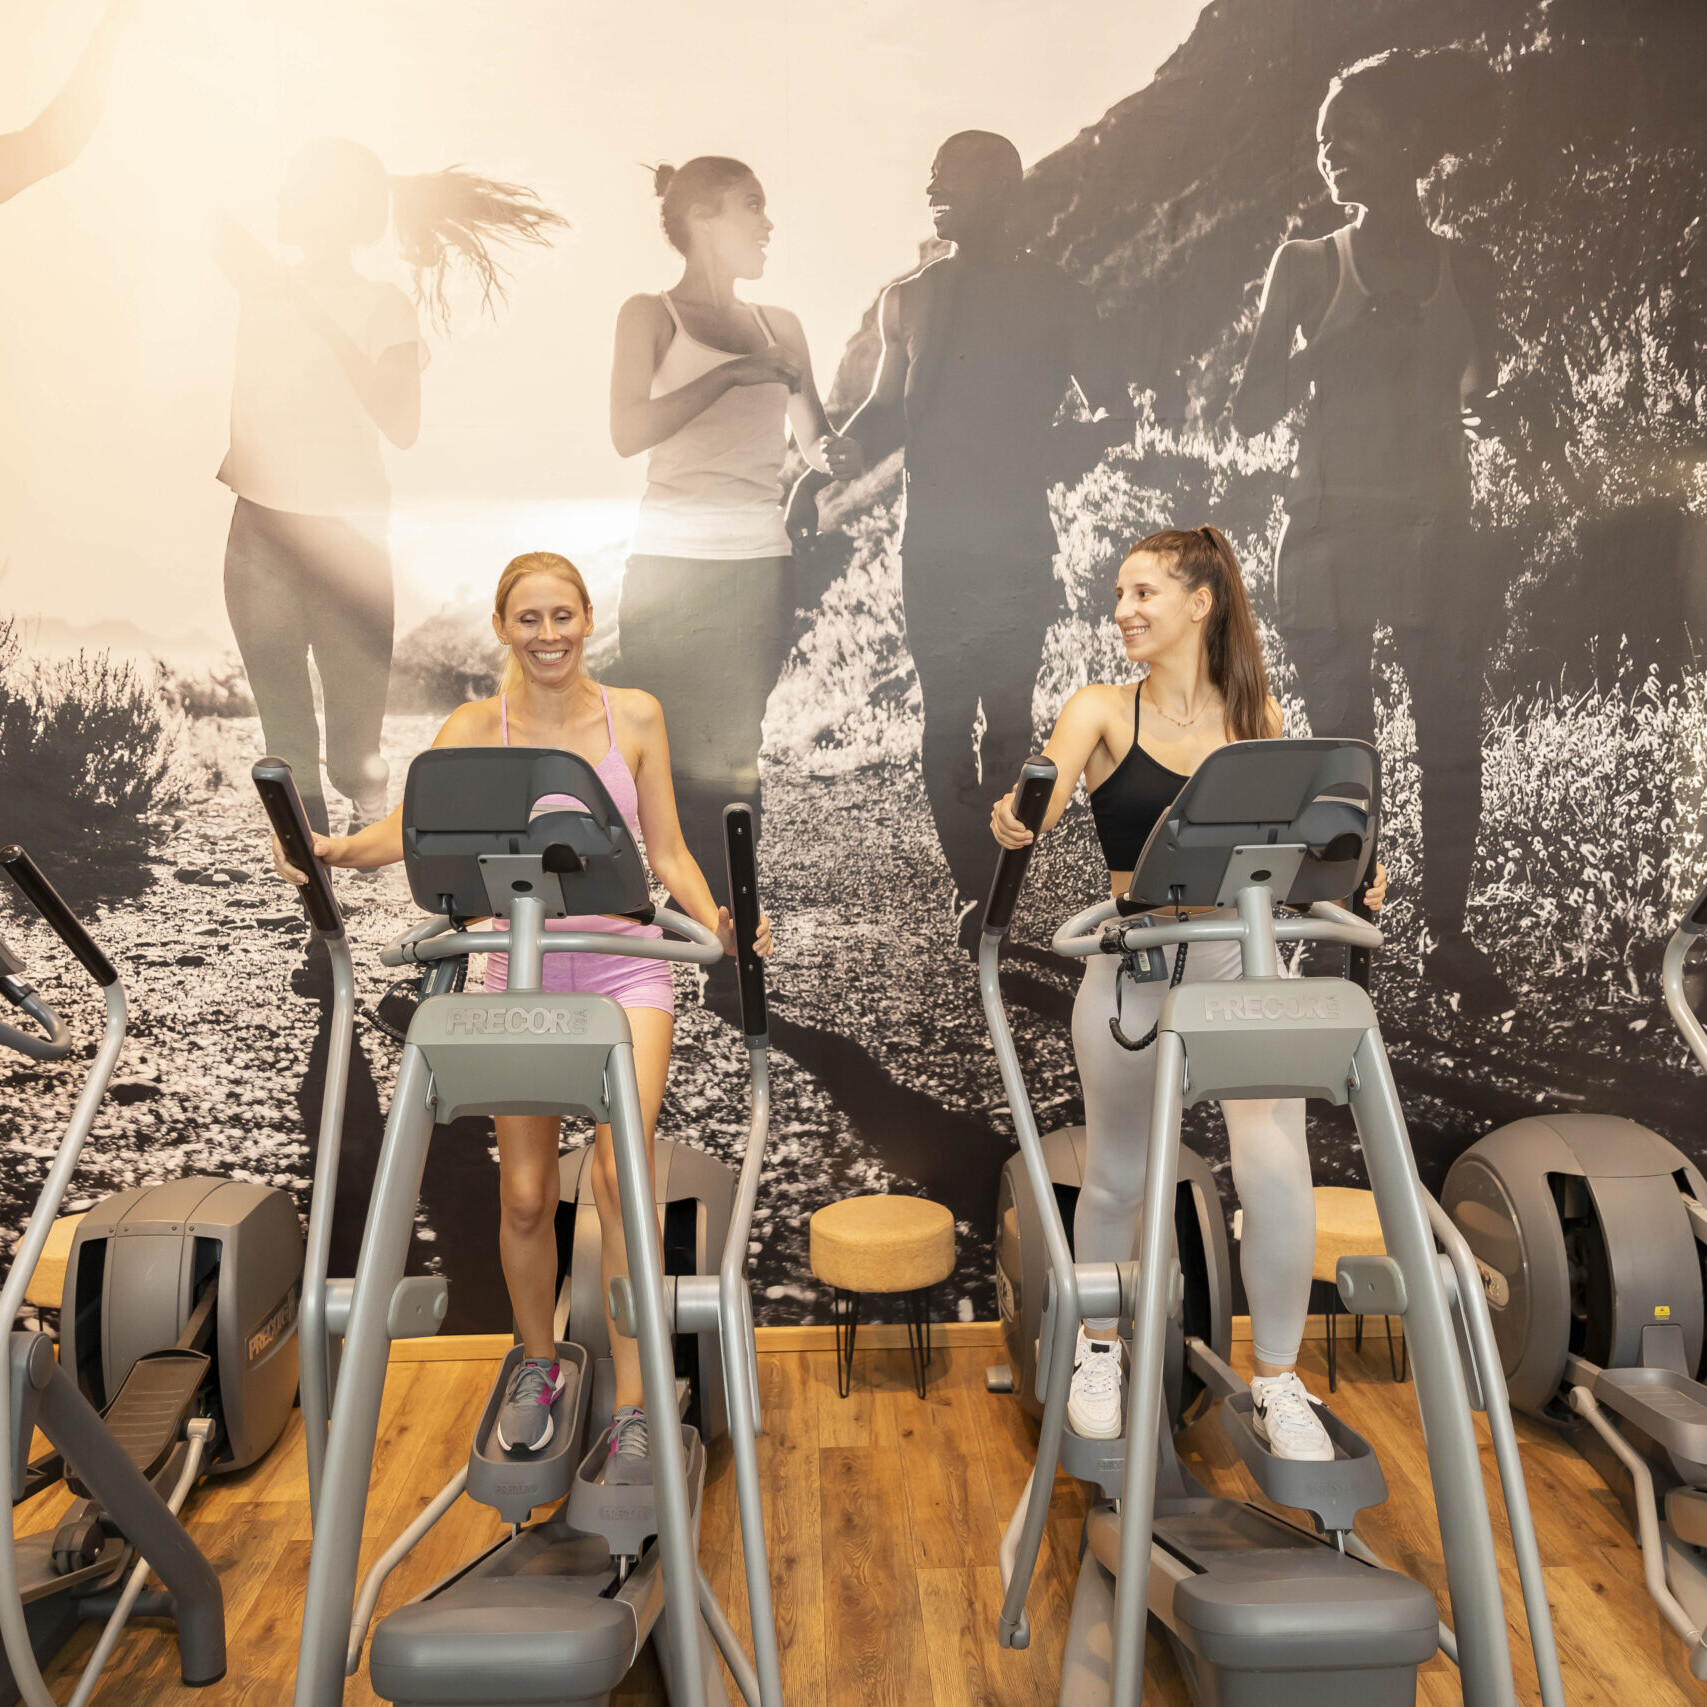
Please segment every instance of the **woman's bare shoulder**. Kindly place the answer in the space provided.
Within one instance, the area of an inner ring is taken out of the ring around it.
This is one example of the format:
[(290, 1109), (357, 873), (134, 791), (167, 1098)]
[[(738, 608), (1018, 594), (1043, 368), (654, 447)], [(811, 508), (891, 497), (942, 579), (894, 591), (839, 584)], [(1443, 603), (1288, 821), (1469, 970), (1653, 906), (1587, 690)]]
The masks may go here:
[(467, 702), (457, 707), (445, 721), (434, 741), (434, 747), (459, 746), (487, 746), (501, 744), (501, 734), (499, 700), (494, 697), (489, 699)]
[(663, 714), (660, 702), (652, 693), (636, 688), (608, 687), (604, 690), (608, 696), (614, 722), (640, 736), (663, 727)]

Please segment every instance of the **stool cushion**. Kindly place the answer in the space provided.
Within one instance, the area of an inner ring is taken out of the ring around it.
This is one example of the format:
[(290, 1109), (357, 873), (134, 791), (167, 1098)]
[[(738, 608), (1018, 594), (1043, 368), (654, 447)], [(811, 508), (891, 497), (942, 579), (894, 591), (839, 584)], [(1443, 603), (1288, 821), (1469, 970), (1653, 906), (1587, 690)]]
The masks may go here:
[(1316, 1236), (1313, 1279), (1333, 1284), (1339, 1257), (1349, 1255), (1383, 1254), (1385, 1249), (1373, 1194), (1370, 1190), (1338, 1187), (1316, 1187), (1313, 1192), (1316, 1211)]
[(829, 1286), (856, 1292), (891, 1293), (911, 1291), (939, 1283), (951, 1276), (955, 1265), (954, 1220), (947, 1207), (925, 1199), (898, 1195), (871, 1195), (846, 1199), (818, 1209), (810, 1219), (810, 1259), (813, 1275)]

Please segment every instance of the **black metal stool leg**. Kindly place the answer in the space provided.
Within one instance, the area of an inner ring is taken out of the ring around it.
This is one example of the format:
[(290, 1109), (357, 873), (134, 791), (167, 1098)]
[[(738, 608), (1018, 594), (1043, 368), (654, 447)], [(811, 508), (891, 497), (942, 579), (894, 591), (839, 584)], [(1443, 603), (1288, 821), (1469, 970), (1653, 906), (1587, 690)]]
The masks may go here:
[(927, 1394), (927, 1372), (932, 1354), (929, 1300), (929, 1287), (910, 1291), (906, 1296), (908, 1341), (917, 1392), (922, 1400)]
[(1325, 1316), (1326, 1338), (1326, 1353), (1330, 1393), (1337, 1392), (1337, 1368), (1335, 1318), (1339, 1311), (1337, 1292)]
[(1396, 1355), (1392, 1321), (1391, 1317), (1385, 1317), (1390, 1365), (1395, 1381), (1402, 1383), (1406, 1380), (1408, 1367), (1408, 1348), (1404, 1332), (1403, 1318), (1400, 1320)]
[(843, 1398), (849, 1396), (860, 1301), (860, 1294), (836, 1288), (834, 1294), (833, 1315), (836, 1337), (838, 1393)]

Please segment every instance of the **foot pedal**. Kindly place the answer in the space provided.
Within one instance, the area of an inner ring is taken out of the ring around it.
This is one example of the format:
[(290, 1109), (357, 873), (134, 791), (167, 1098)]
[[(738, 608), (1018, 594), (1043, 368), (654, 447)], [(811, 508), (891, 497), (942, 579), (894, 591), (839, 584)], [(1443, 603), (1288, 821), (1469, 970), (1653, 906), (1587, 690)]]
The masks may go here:
[(985, 1373), (985, 1391), (993, 1393), (1010, 1394), (1015, 1391), (1015, 1377), (1012, 1367), (1006, 1363), (987, 1366)]
[(1119, 1498), (1123, 1490), (1126, 1456), (1126, 1441), (1124, 1432), (1112, 1438), (1096, 1439), (1076, 1434), (1069, 1423), (1062, 1432), (1059, 1466), (1076, 1479), (1097, 1483), (1109, 1499)]
[(1248, 1391), (1225, 1398), (1220, 1407), (1221, 1425), (1263, 1493), (1275, 1503), (1310, 1514), (1320, 1534), (1351, 1530), (1357, 1512), (1384, 1502), (1389, 1490), (1371, 1444), (1320, 1403), (1312, 1406), (1337, 1453), (1333, 1462), (1287, 1460), (1276, 1456), (1255, 1432), (1252, 1395)]
[[(105, 1425), (137, 1469), (152, 1480), (177, 1444), (180, 1428), (212, 1361), (206, 1353), (168, 1348), (139, 1358), (103, 1415)], [(68, 1467), (67, 1486), (82, 1498), (95, 1498)]]
[(559, 1502), (569, 1491), (577, 1452), (585, 1425), (588, 1392), (584, 1377), (586, 1354), (582, 1346), (558, 1341), (556, 1352), (565, 1387), (551, 1407), (552, 1430), (547, 1442), (536, 1452), (508, 1451), (499, 1444), (495, 1423), (511, 1378), (524, 1356), (524, 1347), (517, 1345), (506, 1355), (477, 1428), (470, 1452), (466, 1491), (469, 1497), (496, 1510), (503, 1522), (523, 1524), (535, 1508)]
[[(612, 1556), (638, 1558), (648, 1540), (657, 1534), (655, 1485), (607, 1486), (601, 1479), (608, 1459), (611, 1428), (607, 1426), (597, 1437), (574, 1474), (566, 1515), (571, 1528), (603, 1537)], [(681, 1427), (690, 1499), (695, 1499), (703, 1478), (704, 1452), (698, 1431), (685, 1423)]]

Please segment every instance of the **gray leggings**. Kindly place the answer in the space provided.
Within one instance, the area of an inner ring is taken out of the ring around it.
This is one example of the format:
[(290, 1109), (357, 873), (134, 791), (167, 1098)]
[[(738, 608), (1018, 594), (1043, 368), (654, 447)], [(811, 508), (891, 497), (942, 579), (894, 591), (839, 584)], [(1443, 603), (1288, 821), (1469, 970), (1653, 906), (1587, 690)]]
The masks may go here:
[[(1220, 1104), (1228, 1131), (1233, 1181), (1244, 1212), (1240, 1261), (1251, 1314), (1255, 1358), (1283, 1368), (1295, 1364), (1306, 1321), (1314, 1260), (1315, 1218), (1303, 1099), (1234, 1101)], [(1111, 956), (1088, 959), (1074, 1007), (1073, 1040), (1086, 1111), (1086, 1177), (1077, 1205), (1074, 1230), (1075, 1256), (1078, 1261), (1122, 1262), (1135, 1257), (1144, 1186), (1156, 1069), (1155, 1046), (1135, 1054), (1122, 1049), (1109, 1032), (1120, 962)], [(1128, 1037), (1141, 1037), (1154, 1022), (1168, 986), (1165, 980), (1137, 985), (1127, 979), (1121, 993), (1121, 1028)], [(1237, 943), (1198, 944), (1189, 949), (1184, 978), (1195, 983), (1238, 977), (1241, 959)], [(1092, 1332), (1113, 1333), (1113, 1320), (1087, 1323)], [(1170, 971), (1175, 950), (1166, 950)]]

